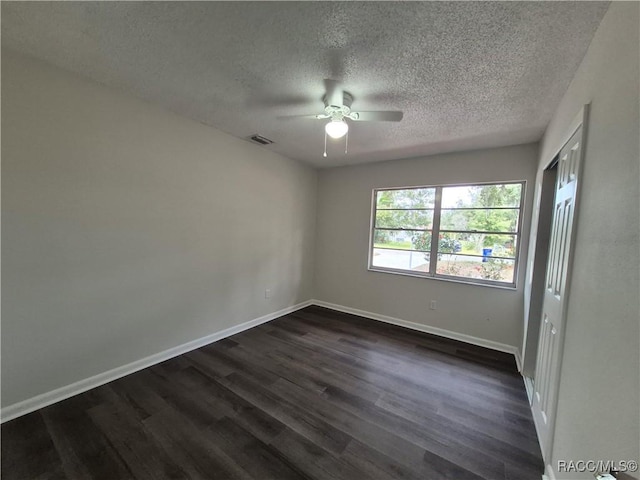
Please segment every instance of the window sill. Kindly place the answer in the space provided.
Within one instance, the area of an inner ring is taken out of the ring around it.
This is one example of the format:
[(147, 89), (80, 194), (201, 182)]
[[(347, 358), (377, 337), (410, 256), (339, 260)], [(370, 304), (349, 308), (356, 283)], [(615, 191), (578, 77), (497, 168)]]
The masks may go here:
[(440, 275), (436, 276), (414, 273), (408, 271), (402, 270), (388, 269), (380, 267), (368, 267), (368, 271), (376, 273), (381, 273), (398, 275), (424, 279), (442, 281), (453, 283), (475, 286), (495, 288), (503, 290), (514, 291), (518, 291), (517, 284), (508, 284), (494, 283), (490, 281), (485, 281), (478, 279), (464, 279)]

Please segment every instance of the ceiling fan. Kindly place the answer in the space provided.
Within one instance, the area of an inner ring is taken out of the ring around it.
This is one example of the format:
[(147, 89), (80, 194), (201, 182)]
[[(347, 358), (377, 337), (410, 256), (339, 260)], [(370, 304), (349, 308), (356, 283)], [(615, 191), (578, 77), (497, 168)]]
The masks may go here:
[[(325, 147), (323, 156), (327, 157), (326, 148), (326, 139), (327, 135), (335, 139), (339, 139), (348, 134), (349, 126), (346, 120), (359, 121), (385, 121), (398, 122), (402, 120), (403, 116), (403, 111), (362, 111), (358, 112), (350, 110), (353, 102), (353, 96), (339, 87), (339, 82), (334, 80), (326, 79), (324, 81), (326, 92), (322, 99), (325, 106), (323, 113), (312, 115), (300, 115), (285, 117), (289, 118), (330, 119), (325, 125)], [(347, 152), (347, 140), (345, 140), (345, 155)]]

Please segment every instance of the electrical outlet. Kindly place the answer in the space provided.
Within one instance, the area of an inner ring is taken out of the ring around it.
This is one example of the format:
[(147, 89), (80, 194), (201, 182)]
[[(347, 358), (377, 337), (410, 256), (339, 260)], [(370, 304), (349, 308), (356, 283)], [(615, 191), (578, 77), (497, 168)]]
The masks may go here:
[(264, 292), (265, 299), (270, 299), (271, 297), (271, 289), (265, 289), (265, 294)]
[(437, 304), (436, 300), (431, 300), (429, 308), (431, 310), (436, 310)]

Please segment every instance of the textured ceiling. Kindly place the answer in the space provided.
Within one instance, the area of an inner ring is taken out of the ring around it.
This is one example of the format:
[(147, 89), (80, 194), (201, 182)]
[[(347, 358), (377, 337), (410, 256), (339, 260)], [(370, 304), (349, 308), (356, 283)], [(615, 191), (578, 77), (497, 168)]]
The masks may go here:
[[(2, 44), (137, 96), (241, 138), (257, 133), (276, 142), (266, 148), (321, 167), (412, 157), (443, 152), (538, 141), (581, 60), (609, 3), (601, 2), (41, 2), (2, 2)], [(351, 123), (348, 154), (344, 155), (344, 142), (330, 141), (328, 158), (323, 158), (323, 121), (277, 118), (283, 115), (321, 113), (325, 77), (342, 81), (345, 89), (354, 95), (353, 110), (403, 110), (405, 119), (399, 123)]]

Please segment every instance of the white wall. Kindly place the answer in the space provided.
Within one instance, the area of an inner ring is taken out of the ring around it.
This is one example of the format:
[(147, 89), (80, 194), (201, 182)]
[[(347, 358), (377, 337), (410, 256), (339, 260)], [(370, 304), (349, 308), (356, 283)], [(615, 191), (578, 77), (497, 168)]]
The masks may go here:
[(640, 212), (639, 89), (639, 3), (613, 2), (597, 31), (586, 55), (547, 129), (541, 144), (540, 169), (550, 160), (567, 131), (568, 125), (584, 104), (591, 103), (577, 227), (577, 238), (568, 312), (557, 416), (551, 462), (558, 478), (594, 478), (590, 473), (571, 475), (557, 472), (557, 460), (637, 460), (640, 455), (640, 384), (639, 227)]
[[(3, 279), (2, 326), (2, 406), (6, 406), (312, 298), (316, 171), (271, 152), (32, 59), (2, 51), (2, 275)], [(272, 289), (272, 299), (265, 300), (264, 288)]]
[[(423, 158), (323, 170), (319, 172), (315, 292), (317, 299), (336, 304), (414, 322), (512, 346), (520, 346), (522, 334), (523, 285), (525, 263), (521, 262), (517, 290), (510, 290), (368, 271), (367, 266), (372, 192), (374, 188), (512, 180), (527, 180), (524, 223), (525, 229), (521, 251), (526, 257), (533, 190), (538, 152), (537, 143), (514, 147), (441, 155)], [(437, 300), (437, 310), (429, 310), (429, 300)]]

